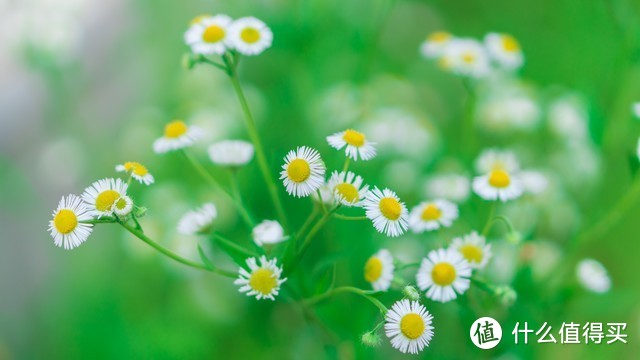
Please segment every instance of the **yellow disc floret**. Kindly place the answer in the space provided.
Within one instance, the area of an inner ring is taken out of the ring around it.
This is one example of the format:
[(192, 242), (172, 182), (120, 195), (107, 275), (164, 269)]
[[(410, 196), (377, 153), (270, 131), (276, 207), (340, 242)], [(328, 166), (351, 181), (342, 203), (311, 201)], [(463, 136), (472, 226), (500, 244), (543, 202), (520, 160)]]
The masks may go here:
[(249, 27), (242, 29), (240, 36), (243, 41), (247, 43), (251, 44), (255, 43), (260, 40), (260, 33), (257, 29)]
[(363, 146), (365, 143), (365, 139), (366, 141), (365, 135), (357, 131), (350, 129), (349, 129), (344, 132), (343, 139), (346, 143), (352, 146), (359, 147)]
[(432, 270), (432, 277), (433, 281), (436, 285), (443, 286), (447, 286), (453, 283), (456, 277), (456, 271), (453, 265), (446, 262), (442, 262), (435, 265)]
[(117, 191), (113, 190), (105, 190), (99, 194), (96, 198), (95, 203), (96, 210), (103, 212), (111, 211), (114, 204), (121, 196)]
[(443, 43), (447, 41), (451, 38), (451, 34), (447, 32), (442, 31), (438, 31), (438, 32), (431, 33), (428, 38), (428, 42), (429, 41), (437, 43)]
[(225, 35), (225, 30), (221, 27), (217, 25), (211, 25), (206, 28), (202, 34), (202, 40), (207, 43), (216, 43), (224, 39)]
[(402, 208), (400, 203), (395, 198), (389, 197), (385, 197), (380, 200), (379, 205), (379, 209), (384, 217), (390, 220), (396, 220), (400, 218), (402, 212)]
[(365, 280), (371, 283), (375, 282), (381, 277), (383, 268), (383, 263), (379, 258), (375, 257), (371, 257), (365, 264), (364, 272), (364, 276)]
[(264, 295), (269, 295), (277, 285), (277, 279), (274, 272), (272, 270), (264, 268), (260, 268), (254, 271), (253, 271), (249, 280), (249, 284), (252, 289)]
[(502, 38), (502, 46), (505, 51), (510, 52), (516, 52), (520, 50), (520, 47), (518, 42), (512, 36), (508, 35), (503, 35)]
[(488, 181), (491, 186), (498, 188), (505, 188), (509, 186), (511, 182), (511, 180), (508, 172), (501, 169), (497, 169), (492, 171), (489, 175), (489, 179)]
[(434, 204), (428, 204), (422, 212), (421, 216), (422, 220), (427, 221), (433, 221), (437, 220), (441, 217), (442, 213), (440, 209)]
[(165, 137), (170, 138), (177, 138), (183, 135), (187, 132), (188, 128), (186, 124), (182, 121), (180, 120), (176, 120), (166, 125), (164, 133)]
[(400, 329), (403, 335), (412, 340), (418, 339), (424, 332), (425, 328), (425, 324), (423, 318), (419, 314), (413, 313), (408, 313), (401, 318), (400, 325)]
[(55, 228), (58, 232), (62, 234), (66, 234), (70, 233), (77, 227), (78, 221), (76, 214), (72, 210), (68, 209), (61, 209), (54, 217), (54, 224)]
[(349, 203), (355, 203), (359, 200), (359, 196), (358, 189), (354, 185), (347, 183), (342, 183), (335, 186), (335, 190), (340, 197)]
[(310, 177), (311, 171), (309, 164), (306, 160), (297, 158), (291, 161), (287, 168), (287, 174), (289, 179), (294, 182), (299, 183), (303, 182)]
[(144, 176), (148, 174), (148, 170), (146, 167), (139, 163), (135, 162), (127, 162), (123, 164), (124, 167), (126, 172), (130, 172), (138, 176)]
[(475, 263), (479, 263), (482, 261), (483, 253), (482, 249), (476, 245), (468, 244), (460, 247), (459, 250), (460, 252), (467, 261)]

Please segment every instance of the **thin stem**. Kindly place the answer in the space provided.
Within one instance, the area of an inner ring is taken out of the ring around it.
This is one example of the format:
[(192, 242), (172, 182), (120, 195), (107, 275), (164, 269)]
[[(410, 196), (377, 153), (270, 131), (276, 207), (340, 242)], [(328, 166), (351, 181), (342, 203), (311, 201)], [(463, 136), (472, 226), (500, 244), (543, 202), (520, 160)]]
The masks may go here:
[(471, 157), (475, 147), (474, 126), (474, 112), (476, 101), (475, 89), (474, 89), (473, 85), (469, 79), (463, 78), (463, 84), (467, 93), (467, 97), (465, 105), (462, 128), (462, 137), (461, 141), (463, 153), (468, 157)]
[(477, 286), (479, 288), (493, 295), (495, 295), (495, 285), (489, 283), (483, 280), (476, 278), (472, 277), (471, 279), (470, 277), (471, 282)]
[[(313, 238), (316, 234), (332, 216), (332, 214), (340, 208), (340, 206), (337, 206), (329, 212), (323, 215), (315, 225), (311, 229), (305, 237), (298, 251), (296, 256), (287, 271), (292, 272), (297, 266), (304, 255), (311, 242)], [(291, 252), (294, 253), (295, 251)]]
[(87, 224), (96, 224), (111, 223), (115, 223), (116, 221), (116, 219), (110, 217), (105, 217), (105, 218), (86, 220), (80, 221), (80, 223)]
[(279, 218), (284, 227), (288, 228), (287, 221), (282, 203), (275, 182), (272, 177), (262, 144), (256, 127), (255, 122), (237, 75), (236, 69), (237, 59), (235, 63), (228, 54), (224, 55), (225, 62), (231, 65), (229, 73), (230, 79), (236, 94), (245, 118), (245, 122), (249, 136), (254, 145), (256, 152), (256, 158), (264, 179), (266, 183), (275, 208)]
[(258, 257), (259, 255), (228, 239), (217, 233), (213, 232), (212, 235), (215, 241), (219, 243), (222, 246), (226, 248), (230, 248), (248, 257)]
[(227, 277), (234, 278), (236, 277), (236, 274), (228, 271), (217, 268), (213, 268), (200, 263), (195, 262), (184, 258), (175, 253), (152, 240), (139, 230), (132, 227), (126, 223), (120, 221), (120, 225), (124, 227), (128, 231), (135, 236), (166, 256), (178, 262), (191, 267), (216, 273)]
[(398, 268), (400, 270), (412, 267), (418, 267), (422, 264), (419, 262), (415, 262), (413, 263), (407, 263), (399, 265)]
[(323, 198), (322, 199), (322, 195), (319, 189), (315, 191), (318, 197), (320, 204), (321, 209), (324, 214), (325, 214), (328, 212), (326, 208), (326, 205)]
[(365, 290), (349, 286), (341, 286), (343, 287), (338, 287), (316, 296), (303, 300), (303, 306), (308, 307), (313, 306), (335, 295), (342, 293), (346, 293), (350, 292), (362, 296), (368, 300), (378, 308), (383, 315), (387, 312), (387, 307), (377, 299), (370, 295), (376, 294), (376, 291)]
[(348, 170), (350, 163), (351, 158), (347, 156), (344, 163), (343, 170), (341, 171), (346, 172)]
[(487, 221), (483, 229), (482, 234), (482, 235), (486, 237), (490, 230), (492, 225), (493, 220), (497, 205), (497, 201), (493, 201), (490, 208), (489, 215), (487, 219)]
[(367, 220), (368, 218), (365, 216), (350, 216), (334, 213), (333, 216), (338, 219), (344, 220), (355, 221)]
[(247, 224), (252, 228), (253, 228), (255, 224), (244, 203), (239, 187), (237, 173), (237, 169), (230, 169), (229, 171), (230, 177), (230, 181), (233, 195), (238, 205), (238, 209), (241, 215)]
[(296, 238), (298, 238), (304, 234), (308, 229), (311, 225), (318, 214), (318, 209), (314, 204), (314, 207), (312, 211), (301, 227), (298, 231), (295, 237)]

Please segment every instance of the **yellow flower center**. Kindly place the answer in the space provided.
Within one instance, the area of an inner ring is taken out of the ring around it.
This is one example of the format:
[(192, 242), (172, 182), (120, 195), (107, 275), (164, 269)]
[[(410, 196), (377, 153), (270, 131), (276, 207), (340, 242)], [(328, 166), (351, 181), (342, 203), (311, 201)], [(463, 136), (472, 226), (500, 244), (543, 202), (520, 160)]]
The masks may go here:
[(433, 33), (429, 35), (428, 40), (428, 41), (432, 42), (441, 43), (448, 41), (451, 37), (451, 34), (447, 32), (442, 31), (438, 31)]
[(400, 324), (400, 328), (403, 335), (412, 340), (418, 339), (423, 333), (425, 329), (425, 324), (423, 318), (419, 315), (415, 313), (408, 313), (401, 318)]
[(290, 162), (287, 168), (287, 174), (290, 180), (294, 182), (299, 183), (303, 182), (309, 178), (311, 170), (309, 164), (306, 160), (302, 159), (295, 159)]
[(240, 36), (243, 41), (247, 43), (252, 44), (260, 40), (261, 35), (259, 31), (255, 28), (247, 27), (242, 30)]
[(165, 126), (165, 132), (164, 130), (165, 137), (170, 138), (177, 138), (183, 135), (187, 132), (188, 128), (186, 124), (183, 121), (179, 120), (175, 120)]
[(207, 14), (202, 14), (204, 15), (200, 15), (192, 19), (190, 23), (192, 25), (199, 23), (199, 22), (208, 17), (211, 17), (211, 15)]
[(127, 162), (123, 165), (124, 167), (126, 172), (131, 172), (134, 174), (142, 177), (148, 174), (148, 171), (146, 167), (139, 163), (135, 162)]
[(121, 210), (125, 209), (127, 205), (127, 201), (124, 198), (120, 197), (115, 203), (115, 207), (119, 210)]
[(252, 289), (264, 295), (269, 295), (277, 285), (277, 279), (273, 271), (269, 269), (261, 268), (252, 272), (251, 276), (249, 280), (249, 284)]
[(104, 212), (111, 211), (114, 204), (120, 197), (120, 195), (117, 191), (113, 190), (107, 190), (100, 193), (97, 197), (95, 201), (95, 206), (98, 211)]
[(357, 131), (351, 129), (347, 129), (349, 130), (346, 130), (343, 136), (343, 140), (348, 144), (356, 147), (360, 147), (364, 145), (366, 139), (364, 134), (361, 133)]
[(516, 52), (520, 50), (520, 47), (518, 42), (511, 36), (507, 35), (503, 35), (502, 38), (502, 45), (504, 50), (508, 52)]
[(449, 285), (453, 283), (456, 277), (456, 271), (454, 267), (450, 263), (442, 262), (435, 265), (432, 270), (432, 278), (435, 284), (441, 286), (445, 286)]
[(422, 220), (427, 221), (432, 221), (437, 220), (441, 217), (442, 213), (440, 209), (435, 205), (434, 204), (430, 204), (426, 206), (421, 215)]
[(511, 181), (508, 172), (504, 170), (500, 169), (492, 170), (489, 176), (489, 180), (488, 180), (490, 185), (497, 188), (505, 188), (509, 186)]
[(63, 234), (67, 234), (73, 231), (77, 227), (78, 221), (76, 214), (72, 210), (66, 209), (62, 209), (55, 215), (54, 220), (54, 226), (59, 233)]
[(475, 245), (469, 244), (467, 244), (460, 247), (459, 251), (467, 261), (476, 263), (480, 263), (482, 261), (483, 253), (482, 249), (479, 247)]
[(386, 197), (381, 199), (379, 204), (379, 208), (381, 212), (384, 217), (390, 220), (396, 220), (401, 217), (402, 208), (399, 202), (394, 198), (390, 197)]
[(359, 194), (357, 189), (354, 185), (347, 183), (343, 183), (336, 185), (335, 190), (344, 200), (350, 203), (356, 203), (359, 199)]
[(207, 43), (216, 43), (224, 39), (225, 35), (225, 30), (221, 27), (217, 25), (209, 25), (204, 31), (202, 35), (202, 40)]
[(473, 64), (474, 63), (476, 58), (475, 54), (474, 54), (470, 52), (467, 52), (462, 55), (462, 59), (465, 63), (469, 64)]
[(365, 264), (364, 272), (364, 276), (365, 280), (371, 283), (379, 279), (382, 274), (383, 267), (383, 263), (379, 258), (375, 257), (371, 257)]

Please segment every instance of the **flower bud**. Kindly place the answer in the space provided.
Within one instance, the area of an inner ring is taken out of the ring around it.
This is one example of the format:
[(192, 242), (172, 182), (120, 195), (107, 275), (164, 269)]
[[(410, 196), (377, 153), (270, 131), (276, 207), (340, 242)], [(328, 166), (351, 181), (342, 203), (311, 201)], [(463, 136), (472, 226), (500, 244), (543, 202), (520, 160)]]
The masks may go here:
[(136, 207), (135, 213), (135, 217), (138, 218), (140, 218), (146, 215), (147, 211), (147, 208), (145, 207)]
[(498, 286), (495, 290), (495, 294), (503, 305), (508, 307), (514, 304), (517, 299), (517, 294), (513, 288), (509, 286), (505, 285), (503, 286)]
[(373, 332), (368, 332), (364, 334), (363, 334), (361, 338), (362, 343), (366, 346), (372, 347), (376, 347), (380, 345), (381, 341), (380, 337), (377, 333)]
[(408, 285), (403, 288), (403, 295), (409, 299), (413, 301), (418, 301), (420, 298), (420, 294), (416, 288), (412, 286)]
[(506, 236), (506, 240), (511, 243), (514, 244), (519, 244), (522, 240), (522, 236), (519, 232), (515, 231), (511, 231), (513, 232), (509, 232)]
[(198, 61), (197, 60), (194, 55), (190, 53), (187, 53), (183, 55), (182, 61), (182, 65), (185, 70), (190, 70), (194, 68)]

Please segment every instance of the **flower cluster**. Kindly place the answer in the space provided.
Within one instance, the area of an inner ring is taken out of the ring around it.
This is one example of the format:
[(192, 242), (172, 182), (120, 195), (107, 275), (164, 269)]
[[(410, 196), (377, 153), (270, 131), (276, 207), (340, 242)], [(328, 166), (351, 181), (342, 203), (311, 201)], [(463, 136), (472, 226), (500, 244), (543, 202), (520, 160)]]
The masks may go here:
[(511, 71), (519, 69), (524, 64), (524, 57), (519, 43), (514, 37), (508, 34), (490, 33), (486, 35), (483, 42), (469, 38), (458, 38), (447, 32), (439, 31), (430, 34), (422, 44), (420, 50), (423, 56), (429, 59), (435, 59), (442, 68), (459, 75), (477, 78), (484, 77), (494, 70), (499, 69)]
[(253, 17), (245, 17), (234, 20), (230, 17), (223, 14), (213, 16), (207, 15), (199, 16), (192, 20), (191, 24), (184, 36), (185, 42), (190, 46), (193, 53), (203, 55), (221, 55), (228, 51), (234, 50), (243, 55), (251, 56), (260, 54), (271, 46), (273, 38), (273, 34), (263, 21)]

